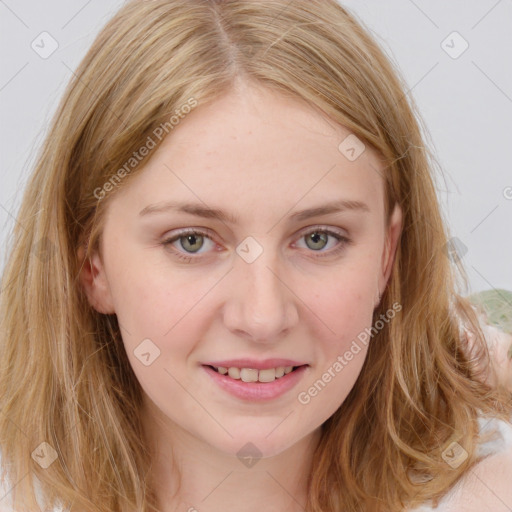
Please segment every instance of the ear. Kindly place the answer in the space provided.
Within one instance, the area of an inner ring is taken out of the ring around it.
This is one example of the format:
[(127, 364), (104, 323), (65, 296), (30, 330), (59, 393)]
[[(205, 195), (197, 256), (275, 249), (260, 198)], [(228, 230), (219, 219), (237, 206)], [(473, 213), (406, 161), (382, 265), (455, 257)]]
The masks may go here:
[(110, 287), (108, 283), (104, 266), (100, 256), (98, 252), (94, 252), (89, 259), (84, 259), (86, 252), (85, 247), (81, 246), (78, 251), (79, 262), (83, 262), (80, 269), (79, 278), (81, 284), (88, 298), (89, 302), (94, 309), (100, 313), (107, 314), (111, 314), (115, 313)]
[(382, 265), (379, 277), (379, 290), (382, 295), (390, 276), (395, 258), (398, 242), (402, 229), (403, 215), (401, 207), (396, 202), (390, 219), (389, 226), (387, 231), (385, 245), (382, 258)]

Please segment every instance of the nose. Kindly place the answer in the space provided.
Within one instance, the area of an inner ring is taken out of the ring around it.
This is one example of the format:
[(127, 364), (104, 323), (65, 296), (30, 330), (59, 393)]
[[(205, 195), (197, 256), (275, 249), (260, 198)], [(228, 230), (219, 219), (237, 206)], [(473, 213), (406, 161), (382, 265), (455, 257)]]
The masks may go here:
[(262, 343), (272, 343), (283, 337), (298, 321), (297, 297), (293, 293), (291, 285), (277, 259), (269, 254), (270, 251), (264, 251), (262, 255), (252, 263), (248, 263), (241, 258), (236, 258), (230, 278), (229, 298), (225, 302), (223, 312), (223, 320), (225, 325), (230, 331), (251, 341)]

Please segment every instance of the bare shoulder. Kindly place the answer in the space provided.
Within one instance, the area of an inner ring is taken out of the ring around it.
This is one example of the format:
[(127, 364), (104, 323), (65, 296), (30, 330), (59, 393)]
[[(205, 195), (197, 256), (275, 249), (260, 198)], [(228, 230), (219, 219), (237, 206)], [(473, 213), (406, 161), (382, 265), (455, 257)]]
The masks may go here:
[(497, 418), (479, 417), (480, 431), (483, 436), (482, 441), (478, 449), (479, 456), (483, 458), (463, 475), (456, 484), (440, 501), (437, 508), (433, 508), (431, 504), (425, 504), (408, 512), (512, 512), (512, 423)]
[(439, 507), (436, 511), (441, 512), (483, 512), (487, 511), (498, 512), (512, 512), (512, 445), (508, 444), (505, 450), (491, 454), (477, 464), (464, 475)]

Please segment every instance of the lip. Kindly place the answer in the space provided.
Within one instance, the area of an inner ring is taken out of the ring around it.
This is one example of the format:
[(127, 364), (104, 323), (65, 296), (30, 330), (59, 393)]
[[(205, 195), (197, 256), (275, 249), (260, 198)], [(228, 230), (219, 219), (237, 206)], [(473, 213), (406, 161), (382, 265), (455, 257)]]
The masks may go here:
[[(236, 380), (226, 375), (223, 375), (206, 365), (201, 366), (209, 376), (219, 387), (233, 396), (242, 400), (249, 401), (270, 401), (278, 398), (295, 387), (303, 377), (310, 365), (305, 365), (283, 364), (280, 363), (276, 366), (301, 366), (295, 370), (272, 382), (265, 383), (255, 382), (247, 383), (240, 380)], [(268, 364), (265, 367), (255, 368), (260, 369), (274, 368), (266, 361), (259, 364)], [(214, 363), (210, 366), (223, 366), (223, 364)], [(288, 362), (288, 360), (271, 360), (273, 361)], [(235, 366), (234, 361), (230, 361), (231, 366)], [(251, 368), (251, 366), (246, 366), (242, 365), (243, 368)], [(240, 363), (239, 359), (236, 363)]]
[(232, 367), (241, 368), (248, 368), (262, 370), (279, 367), (296, 366), (302, 366), (308, 364), (306, 363), (288, 359), (275, 358), (263, 360), (258, 360), (247, 358), (243, 358), (241, 359), (237, 359), (203, 363), (203, 365), (228, 368)]

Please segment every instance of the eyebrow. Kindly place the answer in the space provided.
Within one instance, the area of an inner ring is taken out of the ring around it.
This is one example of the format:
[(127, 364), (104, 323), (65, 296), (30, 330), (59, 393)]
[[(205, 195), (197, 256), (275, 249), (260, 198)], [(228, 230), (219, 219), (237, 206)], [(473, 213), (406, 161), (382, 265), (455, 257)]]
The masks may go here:
[[(237, 224), (239, 221), (237, 217), (223, 210), (215, 208), (211, 208), (203, 204), (172, 202), (163, 202), (147, 206), (139, 212), (140, 218), (148, 215), (173, 211), (191, 214), (199, 217), (218, 220), (225, 223)], [(300, 221), (319, 216), (347, 211), (359, 211), (365, 213), (369, 213), (370, 209), (366, 203), (356, 200), (338, 200), (321, 206), (305, 209), (294, 213), (288, 218), (293, 221)]]

